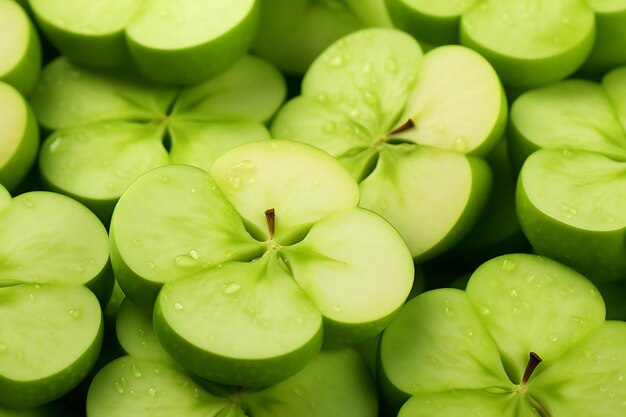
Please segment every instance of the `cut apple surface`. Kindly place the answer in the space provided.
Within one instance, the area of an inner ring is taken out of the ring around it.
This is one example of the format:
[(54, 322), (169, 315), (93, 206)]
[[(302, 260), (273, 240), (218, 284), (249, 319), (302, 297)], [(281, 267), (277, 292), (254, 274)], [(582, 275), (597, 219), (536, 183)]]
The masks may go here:
[(426, 292), (409, 301), (384, 332), (381, 341), (380, 368), (384, 375), (383, 389), (393, 406), (398, 407), (410, 396), (397, 415), (417, 417), (433, 415), (452, 416), (462, 411), (489, 416), (555, 416), (559, 415), (592, 416), (619, 416), (626, 391), (621, 381), (622, 363), (626, 358), (619, 348), (626, 336), (626, 327), (623, 322), (605, 321), (605, 306), (597, 289), (581, 275), (566, 266), (536, 255), (512, 254), (495, 258), (481, 265), (470, 278), (466, 291), (442, 289)]
[(51, 1), (31, 0), (30, 4), (41, 28), (55, 46), (72, 60), (85, 65), (102, 68), (118, 67), (131, 62), (147, 77), (156, 81), (172, 84), (191, 84), (200, 82), (223, 71), (242, 57), (252, 41), (256, 25), (258, 11), (255, 0), (224, 1), (220, 0), (203, 1), (193, 0), (176, 1), (166, 0), (151, 1), (135, 0), (130, 2), (117, 0), (95, 3), (87, 3), (75, 0)]
[(569, 80), (544, 88), (530, 91), (517, 98), (512, 107), (510, 137), (512, 158), (518, 166), (522, 165), (517, 188), (517, 205), (522, 228), (535, 250), (571, 266), (597, 282), (624, 279), (624, 255), (626, 251), (624, 244), (624, 162), (626, 158), (626, 139), (622, 111), (626, 106), (623, 96), (626, 86), (626, 69), (618, 68), (606, 74), (601, 84), (582, 80)]
[(0, 322), (0, 387), (3, 394), (0, 398), (1, 406), (17, 408), (34, 407), (59, 398), (75, 387), (88, 373), (98, 357), (103, 335), (101, 308), (97, 296), (104, 301), (110, 294), (112, 280), (108, 255), (106, 231), (97, 218), (82, 205), (64, 196), (46, 192), (31, 192), (22, 194), (12, 199), (5, 190), (1, 188), (0, 219)]
[(375, 213), (356, 207), (359, 199), (357, 185), (337, 161), (319, 149), (296, 142), (271, 140), (252, 143), (234, 148), (216, 160), (209, 173), (191, 166), (173, 165), (156, 169), (144, 174), (128, 188), (117, 205), (111, 223), (111, 246), (113, 266), (120, 285), (131, 301), (148, 308), (154, 303), (155, 332), (165, 350), (187, 369), (202, 377), (226, 384), (257, 386), (267, 385), (288, 377), (304, 367), (317, 353), (323, 343), (335, 346), (353, 345), (379, 334), (408, 295), (413, 279), (413, 262), (404, 242), (392, 226)]
[[(503, 133), (507, 111), (504, 94), (496, 73), (484, 59), (474, 52), (461, 46), (448, 46), (435, 49), (424, 55), (415, 40), (403, 32), (389, 29), (368, 29), (346, 36), (335, 43), (316, 59), (303, 79), (301, 95), (288, 102), (278, 113), (271, 127), (273, 137), (297, 140), (319, 147), (337, 158), (361, 185), (361, 206), (376, 211), (392, 223), (400, 232), (417, 260), (429, 259), (450, 248), (470, 229), (485, 203), (491, 184), (490, 170), (481, 156), (493, 149)], [(482, 103), (476, 107), (477, 98)]]
[(31, 107), (20, 93), (10, 85), (0, 81), (0, 124), (2, 128), (0, 135), (0, 184), (12, 190), (16, 188), (27, 175), (36, 158), (39, 145), (39, 130)]
[(284, 99), (286, 85), (279, 72), (270, 65), (257, 58), (246, 56), (225, 73), (207, 82), (180, 90), (148, 82), (131, 72), (119, 75), (81, 68), (63, 58), (56, 59), (46, 67), (32, 97), (33, 108), (41, 126), (54, 132), (44, 141), (39, 159), (42, 175), (49, 187), (74, 197), (92, 209), (105, 223), (109, 222), (113, 207), (123, 190), (138, 176), (150, 169), (170, 163), (186, 163), (208, 169), (215, 158), (228, 149), (242, 143), (269, 138), (269, 134), (263, 123), (271, 117)]

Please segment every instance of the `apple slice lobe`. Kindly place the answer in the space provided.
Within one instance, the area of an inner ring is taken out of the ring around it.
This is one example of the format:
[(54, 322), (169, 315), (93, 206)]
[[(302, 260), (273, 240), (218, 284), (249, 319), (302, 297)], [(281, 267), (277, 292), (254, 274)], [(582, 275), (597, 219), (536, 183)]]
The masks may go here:
[(20, 408), (40, 405), (60, 397), (79, 383), (87, 374), (95, 362), (99, 353), (103, 331), (101, 310), (97, 299), (91, 291), (81, 286), (42, 285), (36, 284), (22, 284), (0, 288), (0, 389), (3, 393), (0, 402), (4, 406)]

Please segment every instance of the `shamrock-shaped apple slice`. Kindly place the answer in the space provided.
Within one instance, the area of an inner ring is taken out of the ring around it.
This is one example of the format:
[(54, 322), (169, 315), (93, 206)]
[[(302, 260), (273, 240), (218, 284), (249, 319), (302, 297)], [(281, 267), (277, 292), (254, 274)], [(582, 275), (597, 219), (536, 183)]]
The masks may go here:
[(132, 74), (117, 75), (80, 68), (61, 57), (46, 67), (31, 99), (36, 116), (42, 126), (54, 131), (43, 144), (39, 160), (42, 176), (53, 189), (74, 197), (92, 209), (105, 223), (109, 222), (113, 206), (125, 188), (140, 174), (152, 168), (172, 162), (190, 164), (207, 169), (215, 158), (229, 148), (241, 143), (269, 138), (269, 133), (263, 124), (277, 109), (284, 99), (285, 85), (281, 75), (274, 67), (257, 58), (246, 56), (226, 72), (207, 82), (179, 90), (150, 83)]
[[(545, 88), (529, 91), (518, 98), (512, 106), (510, 134), (512, 157), (518, 166), (525, 160), (518, 180), (517, 205), (522, 229), (537, 252), (568, 264), (595, 281), (626, 279), (626, 247), (623, 242), (626, 223), (624, 200), (626, 183), (623, 175), (626, 158), (626, 136), (624, 132), (626, 121), (623, 116), (626, 103), (623, 97), (626, 90), (626, 68), (620, 68), (607, 73), (601, 84), (580, 80), (568, 80)], [(526, 159), (527, 155), (540, 148)]]
[(391, 27), (391, 23), (383, 0), (316, 1), (304, 0), (260, 0), (260, 18), (259, 27), (252, 46), (254, 52), (288, 73), (303, 74), (316, 57), (328, 46), (341, 37), (368, 26)]
[(266, 385), (293, 375), (315, 356), (323, 340), (330, 345), (354, 344), (378, 334), (407, 297), (413, 280), (413, 263), (404, 242), (391, 225), (375, 213), (356, 207), (359, 197), (357, 184), (337, 161), (321, 150), (296, 142), (272, 140), (242, 145), (227, 152), (215, 161), (209, 173), (191, 166), (172, 165), (152, 170), (138, 178), (125, 192), (116, 206), (111, 224), (112, 262), (120, 285), (130, 300), (141, 306), (154, 308), (155, 332), (165, 350), (181, 364), (201, 377), (232, 385)]
[(544, 257), (526, 254), (513, 254), (495, 258), (481, 265), (470, 278), (466, 291), (448, 288), (428, 291), (407, 302), (382, 335), (380, 360), (383, 388), (393, 406), (398, 407), (410, 396), (397, 415), (404, 417), (476, 415), (489, 417), (526, 416), (556, 417), (561, 416), (609, 417), (622, 415), (626, 397), (626, 384), (623, 377), (626, 355), (622, 347), (626, 339), (626, 323), (619, 321), (605, 321), (605, 307), (599, 292), (588, 280), (570, 268)]
[(0, 405), (17, 408), (33, 407), (59, 398), (79, 383), (96, 361), (102, 339), (102, 314), (98, 300), (90, 288), (104, 301), (110, 291), (111, 280), (106, 231), (96, 217), (83, 206), (67, 197), (47, 192), (29, 192), (13, 198), (0, 186), (0, 393)]
[(41, 29), (60, 51), (74, 61), (89, 66), (104, 68), (118, 67), (130, 61), (147, 77), (153, 80), (173, 84), (190, 84), (202, 81), (223, 71), (242, 57), (252, 41), (255, 31), (258, 12), (255, 0), (183, 0), (133, 1), (109, 0), (96, 3), (77, 0), (30, 0), (30, 4)]
[(518, 88), (529, 88), (558, 81), (573, 73), (585, 60), (593, 45), (595, 34), (595, 18), (593, 9), (583, 0), (555, 0), (545, 3), (530, 3), (526, 0), (476, 0), (466, 1), (386, 0), (390, 15), (396, 27), (407, 31), (421, 41), (436, 45), (459, 42), (481, 53), (494, 67), (505, 85)]
[(0, 58), (0, 81), (10, 84), (17, 89), (20, 93), (25, 95), (29, 93), (35, 84), (41, 69), (41, 48), (38, 36), (26, 12), (17, 2), (9, 0), (0, 0)]
[(39, 144), (39, 135), (37, 123), (30, 106), (18, 91), (10, 85), (0, 81), (0, 124), (2, 128), (0, 135), (0, 184), (12, 190), (16, 188), (28, 173), (35, 160)]
[(423, 57), (420, 47), (414, 39), (405, 33), (390, 29), (367, 29), (349, 35), (333, 44), (313, 63), (302, 82), (302, 95), (291, 100), (279, 111), (272, 125), (272, 136), (302, 141), (324, 149), (339, 160), (361, 184), (361, 205), (382, 215), (399, 230), (415, 258), (422, 260), (439, 254), (457, 242), (470, 228), (484, 205), (491, 183), (490, 171), (484, 160), (477, 158), (493, 148), (502, 134), (506, 117), (506, 106), (502, 88), (494, 71), (484, 59), (474, 52), (461, 46), (449, 46), (432, 50)]

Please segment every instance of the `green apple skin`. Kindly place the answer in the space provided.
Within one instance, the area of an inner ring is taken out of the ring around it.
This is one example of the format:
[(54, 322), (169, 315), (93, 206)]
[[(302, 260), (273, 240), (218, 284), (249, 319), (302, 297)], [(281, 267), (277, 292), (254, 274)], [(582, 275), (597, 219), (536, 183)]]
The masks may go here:
[(10, 190), (15, 190), (28, 174), (35, 160), (39, 146), (39, 132), (37, 122), (30, 106), (17, 90), (0, 80), (0, 122), (3, 126), (0, 143), (0, 183)]
[(271, 62), (279, 68), (289, 74), (303, 74), (317, 56), (328, 46), (338, 39), (350, 33), (368, 26), (387, 27), (392, 26), (382, 0), (338, 1), (298, 0), (260, 0), (260, 24), (252, 48), (255, 53)]
[(41, 68), (41, 47), (39, 38), (27, 14), (17, 1), (3, 0), (0, 3), (0, 40), (0, 54), (3, 58), (0, 64), (0, 82), (4, 82), (13, 86), (23, 95), (28, 95), (38, 79)]
[[(461, 22), (460, 37), (461, 43), (481, 53), (494, 67), (505, 85), (518, 88), (531, 88), (556, 82), (573, 73), (585, 60), (592, 48), (595, 37), (595, 20), (593, 11), (584, 0), (567, 0), (551, 2), (552, 7), (540, 10), (526, 7), (526, 1), (511, 1), (504, 3), (493, 0), (485, 0), (475, 4), (473, 8), (463, 15)], [(522, 40), (515, 51), (508, 46), (512, 39)], [(532, 29), (539, 31), (527, 42), (523, 40)], [(535, 23), (539, 19), (549, 20), (544, 27), (538, 28)], [(493, 27), (487, 26), (486, 22), (492, 22)], [(507, 35), (505, 41), (502, 37), (503, 33)]]
[[(457, 416), (466, 411), (489, 416), (549, 416), (564, 415), (587, 416), (621, 416), (620, 404), (626, 397), (626, 390), (620, 378), (626, 356), (620, 347), (626, 335), (626, 324), (620, 321), (605, 321), (605, 308), (601, 295), (592, 283), (570, 268), (544, 257), (526, 254), (511, 254), (495, 258), (481, 265), (470, 278), (466, 291), (448, 288), (428, 291), (409, 301), (384, 332), (381, 341), (378, 375), (383, 394), (393, 410), (401, 407), (399, 416)], [(542, 360), (534, 373), (524, 379), (527, 367), (529, 352), (535, 352)]]
[[(122, 68), (132, 64), (147, 78), (157, 82), (175, 85), (186, 85), (198, 83), (217, 75), (232, 65), (245, 54), (254, 36), (258, 18), (258, 7), (254, 1), (250, 0), (240, 2), (245, 11), (231, 27), (209, 34), (212, 38), (189, 44), (184, 37), (199, 37), (189, 26), (199, 26), (197, 22), (185, 23), (184, 18), (198, 18), (187, 11), (181, 12), (182, 24), (167, 2), (154, 2), (147, 5), (139, 1), (128, 2), (110, 1), (107, 5), (81, 7), (81, 12), (85, 17), (85, 22), (73, 22), (68, 25), (64, 16), (75, 12), (71, 1), (50, 5), (47, 1), (31, 0), (30, 3), (36, 18), (43, 31), (63, 54), (82, 65), (100, 68)], [(114, 24), (110, 22), (110, 17), (101, 19), (106, 23), (99, 22), (86, 10), (93, 7), (91, 12), (120, 14), (119, 21)], [(172, 25), (171, 36), (163, 36), (160, 25)], [(185, 2), (180, 8), (190, 9), (193, 2)], [(214, 14), (220, 8), (210, 3), (209, 8)]]
[(596, 35), (593, 48), (581, 69), (584, 73), (599, 74), (603, 73), (612, 68), (624, 65), (626, 65), (626, 52), (622, 46), (620, 39), (626, 38), (626, 2), (622, 1), (613, 1), (607, 2), (600, 0), (589, 0), (588, 3), (594, 10), (596, 18)]

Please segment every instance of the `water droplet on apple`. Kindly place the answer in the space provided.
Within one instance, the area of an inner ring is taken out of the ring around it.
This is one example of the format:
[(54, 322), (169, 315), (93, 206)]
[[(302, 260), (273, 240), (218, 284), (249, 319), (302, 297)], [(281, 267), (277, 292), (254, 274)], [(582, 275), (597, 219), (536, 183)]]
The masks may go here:
[(466, 137), (458, 135), (455, 139), (453, 143), (453, 150), (460, 151), (458, 152), (463, 152), (467, 151), (468, 147), (468, 141)]
[(341, 307), (339, 305), (335, 305), (333, 308), (333, 309), (335, 312), (339, 312), (341, 311)]
[(517, 290), (516, 289), (512, 289), (510, 292), (510, 296), (513, 298), (516, 298), (518, 294)]
[(189, 254), (183, 254), (178, 256), (177, 256), (174, 261), (177, 266), (184, 267), (189, 267), (194, 266), (197, 264), (196, 259), (195, 259)]
[(120, 395), (124, 393), (124, 388), (120, 382), (119, 381), (115, 381), (114, 384), (115, 391)]
[(393, 74), (397, 73), (398, 69), (398, 65), (397, 61), (393, 58), (389, 58), (386, 62), (384, 67), (387, 72)]
[(69, 312), (70, 316), (76, 319), (78, 319), (81, 315), (81, 309), (79, 308), (75, 308), (77, 309), (70, 309)]
[(184, 309), (184, 307), (180, 302), (179, 304), (178, 302), (174, 304), (174, 308), (176, 311), (180, 311)]
[(54, 153), (58, 151), (60, 146), (62, 143), (62, 138), (61, 136), (57, 136), (50, 144), (48, 148), (48, 149), (50, 153)]
[(336, 123), (333, 121), (326, 121), (322, 126), (322, 131), (325, 133), (329, 134), (334, 132), (335, 130), (336, 132)]
[(31, 200), (27, 198), (22, 198), (21, 200), (24, 206), (30, 208), (32, 208), (34, 204), (33, 204)]
[(379, 103), (379, 99), (378, 95), (374, 92), (370, 91), (366, 91), (364, 94), (365, 102), (373, 106), (377, 106)]
[(444, 311), (445, 315), (450, 316), (450, 317), (455, 315), (455, 314), (453, 309), (449, 307), (445, 307)]
[(155, 264), (151, 261), (148, 262), (148, 266), (150, 269), (154, 269), (155, 268)]
[(199, 258), (199, 254), (197, 250), (195, 249), (191, 249), (188, 254), (189, 254), (189, 256), (196, 260)]
[(149, 396), (151, 397), (155, 397), (157, 393), (157, 391), (155, 387), (152, 386), (147, 389), (147, 391)]
[(514, 260), (507, 258), (503, 260), (502, 265), (502, 269), (509, 272), (514, 270), (517, 266), (516, 262)]
[(329, 58), (328, 59), (326, 63), (328, 67), (338, 68), (342, 67), (345, 63), (345, 62), (344, 58), (340, 55), (336, 55), (336, 56)]
[(240, 187), (241, 183), (241, 177), (237, 176), (231, 176), (229, 179), (229, 183), (230, 183), (232, 187), (236, 189)]
[(222, 287), (222, 293), (225, 295), (231, 295), (236, 293), (241, 289), (241, 285), (234, 283), (230, 283), (224, 284)]
[(557, 342), (559, 339), (557, 335), (553, 333), (549, 335), (549, 340), (553, 342)]
[(306, 391), (303, 386), (298, 386), (294, 388), (293, 391), (296, 395), (301, 396), (305, 394), (306, 392)]
[(142, 246), (141, 245), (141, 241), (139, 239), (136, 239), (132, 240), (131, 244), (136, 247)]
[(141, 378), (143, 374), (142, 374), (141, 370), (137, 367), (135, 363), (133, 363), (132, 366), (132, 373), (135, 378)]
[(486, 306), (484, 306), (484, 305), (480, 307), (480, 311), (483, 315), (487, 315), (491, 314), (491, 310)]

